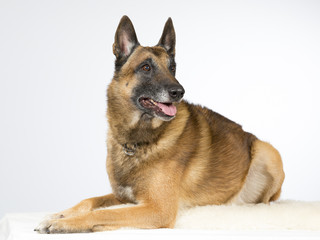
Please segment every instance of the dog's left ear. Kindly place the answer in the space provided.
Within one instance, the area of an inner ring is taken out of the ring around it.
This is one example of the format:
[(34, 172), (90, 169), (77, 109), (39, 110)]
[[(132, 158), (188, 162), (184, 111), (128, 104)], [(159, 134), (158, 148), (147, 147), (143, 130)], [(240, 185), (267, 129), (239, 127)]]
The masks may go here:
[(168, 19), (164, 27), (162, 35), (158, 44), (156, 45), (163, 47), (167, 51), (169, 55), (175, 55), (175, 45), (176, 41), (175, 32), (173, 25), (173, 23), (171, 18), (168, 18)]

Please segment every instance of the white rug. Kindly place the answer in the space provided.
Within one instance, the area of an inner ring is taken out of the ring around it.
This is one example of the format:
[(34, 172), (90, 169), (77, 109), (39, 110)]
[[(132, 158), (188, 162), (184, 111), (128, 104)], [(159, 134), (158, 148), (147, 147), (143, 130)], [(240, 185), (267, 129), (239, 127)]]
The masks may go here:
[(320, 202), (281, 201), (268, 205), (263, 204), (253, 205), (231, 206), (208, 206), (198, 207), (181, 211), (178, 216), (175, 229), (140, 230), (136, 229), (122, 229), (114, 231), (97, 233), (65, 234), (58, 234), (42, 235), (35, 232), (33, 230), (45, 216), (47, 213), (23, 213), (7, 214), (0, 222), (0, 240), (28, 240), (39, 239), (80, 240), (125, 239), (136, 240), (150, 239), (154, 240), (158, 239), (162, 240), (171, 237), (177, 239), (213, 239), (217, 240), (222, 239), (286, 239), (320, 239)]
[(208, 206), (198, 207), (182, 211), (177, 219), (176, 228), (201, 229), (232, 230), (312, 230), (316, 230), (320, 231), (320, 202), (309, 202), (287, 201), (279, 201), (269, 205), (265, 204), (234, 206)]

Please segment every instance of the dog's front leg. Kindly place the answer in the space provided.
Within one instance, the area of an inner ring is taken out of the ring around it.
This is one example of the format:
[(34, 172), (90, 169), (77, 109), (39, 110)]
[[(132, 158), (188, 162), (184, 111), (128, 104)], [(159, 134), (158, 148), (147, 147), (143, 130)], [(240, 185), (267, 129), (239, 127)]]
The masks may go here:
[(41, 233), (65, 233), (86, 232), (99, 231), (112, 230), (124, 227), (129, 227), (149, 229), (152, 228), (170, 228), (174, 227), (177, 212), (177, 208), (172, 206), (162, 208), (153, 204), (142, 204), (129, 207), (114, 209), (97, 210), (89, 212), (73, 217), (69, 218), (55, 219), (47, 222), (47, 225), (38, 230)]
[(108, 194), (108, 195), (96, 197), (91, 198), (83, 200), (72, 208), (65, 210), (56, 214), (59, 218), (66, 218), (71, 217), (87, 212), (94, 210), (98, 208), (107, 207), (121, 204), (126, 203), (128, 202), (122, 202), (116, 198), (114, 194)]
[(114, 194), (107, 194), (109, 195), (102, 196), (86, 199), (82, 201), (73, 207), (69, 209), (62, 211), (58, 213), (52, 214), (46, 217), (39, 225), (35, 230), (39, 232), (41, 228), (42, 229), (46, 228), (51, 221), (57, 219), (71, 218), (94, 210), (94, 209), (116, 205), (122, 204), (127, 202), (122, 202), (117, 199)]

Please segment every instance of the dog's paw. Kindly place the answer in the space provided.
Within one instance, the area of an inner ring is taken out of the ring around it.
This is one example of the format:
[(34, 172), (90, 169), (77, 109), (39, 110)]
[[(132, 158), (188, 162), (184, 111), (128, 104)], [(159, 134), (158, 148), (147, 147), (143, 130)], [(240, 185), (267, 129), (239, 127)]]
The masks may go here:
[(34, 230), (35, 231), (36, 231), (43, 234), (47, 233), (53, 233), (54, 231), (52, 226), (55, 226), (54, 222), (56, 222), (53, 220), (56, 220), (64, 218), (64, 215), (63, 215), (59, 213), (55, 213), (57, 214), (53, 214), (46, 216)]
[(52, 215), (45, 219), (43, 220), (35, 230), (36, 231), (42, 234), (64, 233), (74, 233), (87, 232), (91, 232), (92, 230), (91, 228), (82, 223), (77, 221), (77, 219), (71, 218), (63, 218), (53, 219), (53, 217), (60, 217), (57, 215)]
[(34, 230), (42, 234), (48, 234), (59, 233), (63, 233), (74, 232), (69, 229), (66, 228), (62, 222), (56, 219), (49, 219), (42, 221), (39, 225), (39, 226)]
[(50, 233), (49, 228), (51, 225), (51, 221), (54, 219), (51, 219), (52, 214), (51, 216), (50, 214), (50, 216), (48, 216), (40, 222), (40, 224), (33, 230), (36, 231), (42, 234), (49, 233)]
[(44, 220), (46, 221), (42, 221), (38, 227), (34, 230), (42, 234), (62, 233), (67, 233), (67, 231), (61, 226), (59, 226), (58, 220)]
[(64, 215), (62, 211), (61, 213), (58, 213), (47, 215), (34, 230), (34, 231), (38, 231), (40, 233), (47, 233), (43, 231), (45, 230), (43, 229), (45, 229), (48, 224), (49, 226), (50, 221), (57, 219), (60, 219), (65, 218), (65, 213)]

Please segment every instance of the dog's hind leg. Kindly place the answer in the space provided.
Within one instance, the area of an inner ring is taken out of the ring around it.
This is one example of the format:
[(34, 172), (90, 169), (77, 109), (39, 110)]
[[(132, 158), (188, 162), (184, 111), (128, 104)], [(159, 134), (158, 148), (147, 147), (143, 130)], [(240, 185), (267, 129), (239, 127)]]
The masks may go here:
[(281, 157), (279, 153), (273, 146), (268, 143), (258, 140), (253, 143), (251, 150), (252, 159), (250, 167), (242, 188), (238, 194), (229, 201), (229, 203), (239, 204), (252, 203), (268, 203), (275, 200), (279, 198), (282, 184), (284, 180), (284, 175), (282, 162)]
[(266, 188), (261, 200), (264, 203), (268, 203), (276, 200), (280, 197), (281, 189), (285, 176), (283, 169), (283, 166), (280, 154), (271, 144), (261, 141), (256, 141), (254, 146), (255, 148), (255, 157), (261, 159), (266, 168), (266, 171), (270, 176), (271, 181), (266, 184)]

